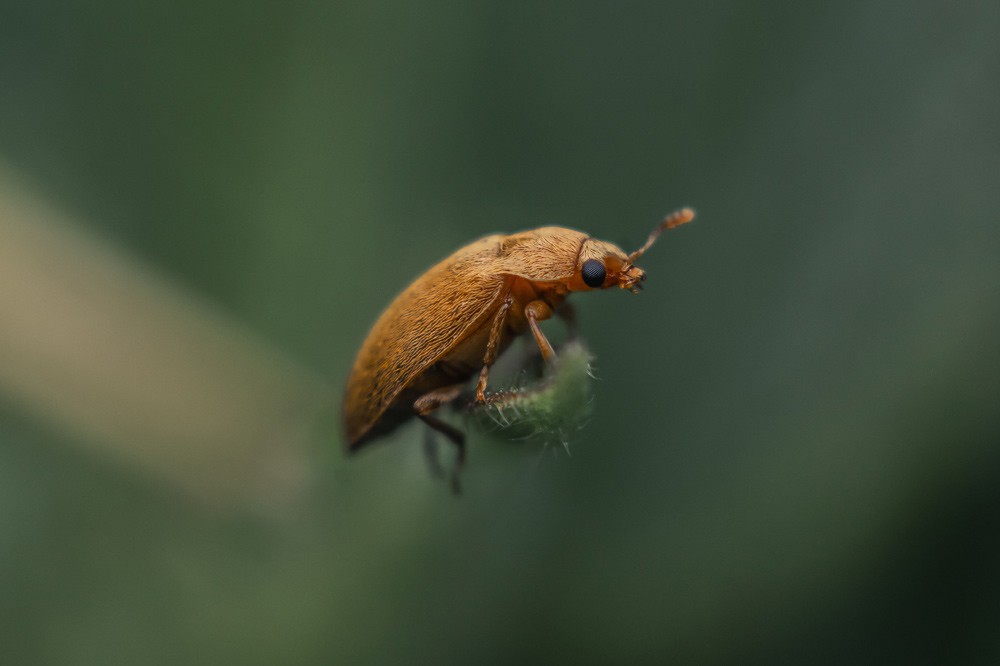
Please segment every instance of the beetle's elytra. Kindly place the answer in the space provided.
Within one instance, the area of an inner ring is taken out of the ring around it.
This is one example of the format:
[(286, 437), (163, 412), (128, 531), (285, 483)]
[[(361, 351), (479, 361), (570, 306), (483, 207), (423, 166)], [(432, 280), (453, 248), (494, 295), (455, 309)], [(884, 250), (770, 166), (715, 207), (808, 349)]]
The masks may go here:
[(469, 378), (479, 373), (475, 400), (485, 402), (489, 368), (514, 338), (530, 330), (547, 362), (554, 358), (554, 350), (537, 323), (556, 314), (572, 322), (566, 299), (569, 293), (617, 286), (637, 293), (647, 275), (633, 263), (653, 244), (662, 231), (691, 221), (695, 213), (686, 208), (668, 215), (639, 250), (627, 254), (616, 246), (568, 228), (544, 227), (510, 235), (490, 235), (463, 247), (421, 275), (392, 302), (376, 322), (361, 347), (348, 380), (343, 403), (343, 423), (348, 451), (355, 451), (414, 416), (445, 435), (459, 447), (457, 470), (464, 460), (464, 437), (461, 431), (433, 416), (433, 410), (456, 399)]

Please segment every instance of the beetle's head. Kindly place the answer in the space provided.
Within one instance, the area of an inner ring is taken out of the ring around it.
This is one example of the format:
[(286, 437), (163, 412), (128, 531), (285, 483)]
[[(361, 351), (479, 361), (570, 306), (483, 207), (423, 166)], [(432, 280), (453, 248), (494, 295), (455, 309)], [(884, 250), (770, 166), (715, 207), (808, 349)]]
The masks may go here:
[(591, 238), (584, 241), (578, 259), (577, 272), (578, 284), (586, 285), (580, 288), (601, 289), (617, 286), (637, 294), (642, 288), (642, 283), (646, 278), (646, 273), (634, 263), (655, 241), (662, 231), (687, 223), (695, 217), (692, 209), (685, 208), (668, 215), (650, 235), (645, 244), (634, 252), (627, 254), (614, 244)]
[(584, 241), (578, 260), (578, 280), (583, 283), (582, 289), (604, 289), (617, 286), (637, 293), (641, 288), (641, 283), (646, 277), (644, 271), (630, 263), (627, 254), (612, 243), (591, 238)]

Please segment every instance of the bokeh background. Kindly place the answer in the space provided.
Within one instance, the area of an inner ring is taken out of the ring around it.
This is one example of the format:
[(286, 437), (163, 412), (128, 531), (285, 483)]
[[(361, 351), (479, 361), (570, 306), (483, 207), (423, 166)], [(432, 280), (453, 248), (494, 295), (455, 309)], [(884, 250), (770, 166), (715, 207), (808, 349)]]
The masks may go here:
[[(0, 654), (8, 664), (617, 663), (996, 663), (1000, 654), (1000, 9), (996, 2), (588, 2), (69, 2), (5, 0), (0, 11)], [(456, 501), (423, 464), (420, 429), (410, 426), (356, 460), (343, 459), (338, 424), (339, 395), (355, 350), (390, 297), (430, 264), (480, 234), (552, 224), (573, 226), (631, 249), (668, 210), (695, 206), (700, 220), (663, 237), (642, 263), (651, 276), (641, 297), (611, 291), (576, 299), (584, 335), (598, 360), (593, 419), (571, 444), (571, 456), (472, 430), (464, 496)]]

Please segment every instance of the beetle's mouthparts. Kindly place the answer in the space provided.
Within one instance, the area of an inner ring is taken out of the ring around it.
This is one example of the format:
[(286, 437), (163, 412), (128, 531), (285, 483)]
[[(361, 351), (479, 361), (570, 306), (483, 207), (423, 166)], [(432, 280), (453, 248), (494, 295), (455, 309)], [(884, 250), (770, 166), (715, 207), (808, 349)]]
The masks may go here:
[(641, 269), (634, 266), (629, 266), (619, 275), (619, 284), (620, 288), (629, 290), (633, 293), (639, 293), (642, 289), (641, 282), (646, 279), (646, 273)]

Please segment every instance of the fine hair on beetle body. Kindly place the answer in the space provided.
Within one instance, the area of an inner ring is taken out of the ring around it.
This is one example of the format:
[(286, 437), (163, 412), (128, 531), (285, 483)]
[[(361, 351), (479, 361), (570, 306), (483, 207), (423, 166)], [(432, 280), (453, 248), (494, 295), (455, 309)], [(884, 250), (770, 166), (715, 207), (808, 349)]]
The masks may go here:
[(568, 294), (617, 287), (637, 294), (647, 274), (634, 264), (665, 230), (691, 221), (695, 215), (688, 207), (670, 214), (654, 229), (643, 246), (628, 254), (613, 244), (569, 228), (549, 226), (507, 235), (490, 235), (466, 245), (422, 274), (396, 297), (377, 320), (359, 350), (347, 382), (343, 402), (343, 426), (347, 451), (354, 452), (415, 416), (456, 444), (458, 455), (452, 475), (453, 488), (458, 489), (458, 475), (465, 461), (465, 436), (459, 429), (439, 419), (433, 412), (458, 398), (468, 381), (478, 374), (475, 402), (486, 403), (489, 369), (515, 337), (531, 332), (545, 362), (553, 362), (556, 354), (538, 323), (556, 315), (574, 325)]

